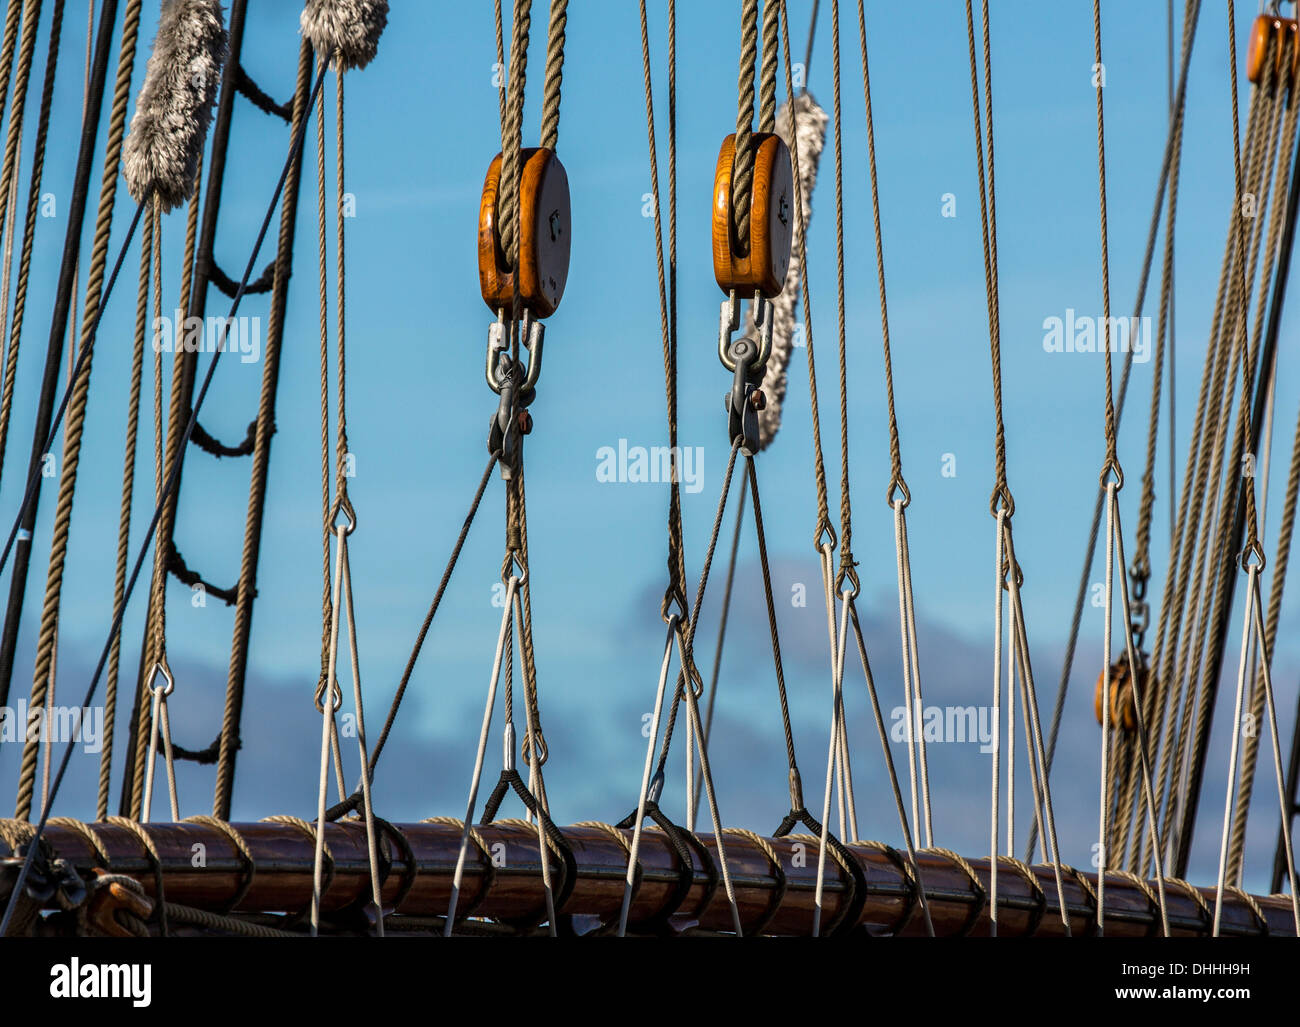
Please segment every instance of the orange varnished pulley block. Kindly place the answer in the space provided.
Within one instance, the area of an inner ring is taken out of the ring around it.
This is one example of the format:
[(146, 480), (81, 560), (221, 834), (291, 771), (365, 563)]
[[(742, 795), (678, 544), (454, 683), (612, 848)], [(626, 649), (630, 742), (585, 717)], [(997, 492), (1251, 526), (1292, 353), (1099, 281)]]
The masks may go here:
[[(1133, 685), (1128, 657), (1124, 654), (1110, 668), (1110, 699), (1109, 722), (1112, 727), (1128, 733), (1137, 730), (1137, 721)], [(1147, 688), (1153, 683), (1153, 677), (1145, 654), (1138, 652), (1137, 659), (1138, 691), (1145, 696)], [(1102, 723), (1103, 714), (1102, 699), (1105, 683), (1105, 671), (1098, 678), (1094, 699), (1094, 710), (1098, 723)]]
[(1271, 55), (1278, 75), (1283, 74), (1283, 61), (1289, 61), (1291, 76), (1295, 75), (1300, 65), (1300, 23), (1295, 19), (1282, 18), (1266, 14), (1257, 16), (1252, 26), (1247, 58), (1247, 78), (1256, 85), (1263, 81), (1266, 62)]
[(748, 246), (742, 248), (735, 234), (732, 215), (731, 192), (735, 135), (729, 135), (721, 146), (715, 172), (712, 223), (712, 247), (715, 278), (724, 293), (734, 292), (740, 298), (753, 298), (755, 291), (770, 299), (782, 290), (789, 265), (795, 213), (792, 165), (788, 148), (779, 136), (767, 133), (755, 133), (751, 136), (754, 158), (750, 212), (750, 236)]
[[(518, 289), (522, 306), (538, 318), (549, 316), (558, 307), (566, 285), (570, 259), (571, 215), (568, 181), (564, 167), (550, 148), (530, 148), (521, 150)], [(500, 238), (497, 197), (501, 183), (502, 157), (499, 153), (488, 168), (481, 199), (478, 232), (478, 262), (481, 292), (486, 305), (495, 312), (512, 310), (517, 269), (510, 267)]]

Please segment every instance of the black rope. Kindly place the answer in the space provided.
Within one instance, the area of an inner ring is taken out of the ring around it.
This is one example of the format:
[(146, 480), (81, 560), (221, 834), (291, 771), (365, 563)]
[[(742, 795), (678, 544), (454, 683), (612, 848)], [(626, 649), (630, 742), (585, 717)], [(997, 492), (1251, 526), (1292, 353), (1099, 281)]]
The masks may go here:
[(220, 599), (228, 606), (234, 606), (237, 600), (239, 588), (239, 582), (229, 588), (222, 588), (208, 583), (197, 573), (189, 569), (179, 551), (173, 542), (168, 553), (167, 570), (180, 581), (192, 589), (197, 585), (202, 587), (204, 591)]
[[(220, 732), (211, 744), (201, 750), (190, 750), (173, 743), (172, 748), (172, 754), (175, 759), (190, 761), (202, 765), (211, 765), (216, 763), (219, 757), (221, 737)], [(235, 749), (242, 748), (241, 739), (235, 739)]]
[(292, 102), (285, 104), (278, 103), (262, 90), (248, 74), (240, 63), (234, 68), (236, 89), (257, 108), (267, 114), (278, 117), (287, 123), (292, 122)]
[[(218, 458), (227, 457), (242, 457), (252, 455), (255, 446), (257, 422), (253, 420), (248, 426), (245, 439), (236, 446), (227, 446), (218, 440), (197, 423), (190, 441), (204, 451)], [(276, 430), (274, 424), (271, 429), (273, 435)]]
[[(216, 287), (229, 298), (233, 298), (241, 285), (227, 275), (214, 260), (208, 263), (208, 282)], [(274, 286), (276, 260), (272, 260), (263, 270), (259, 277), (243, 287), (243, 294), (262, 294), (270, 292)]]

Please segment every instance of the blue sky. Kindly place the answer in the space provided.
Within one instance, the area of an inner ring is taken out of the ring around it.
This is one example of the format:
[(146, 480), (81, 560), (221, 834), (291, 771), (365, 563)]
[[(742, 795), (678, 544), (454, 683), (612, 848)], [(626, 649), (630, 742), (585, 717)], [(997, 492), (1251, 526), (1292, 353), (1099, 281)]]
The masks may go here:
[[(641, 214), (649, 185), (637, 5), (577, 0), (570, 7), (559, 149), (573, 192), (574, 249), (565, 302), (550, 320), (527, 458), (534, 614), (555, 819), (618, 818), (634, 803), (662, 642), (666, 487), (596, 480), (599, 448), (663, 444), (666, 435), (652, 221)], [(370, 724), (380, 722), (483, 466), (486, 423), (496, 403), (481, 374), (489, 312), (478, 296), (474, 243), (482, 175), (499, 147), (492, 4), (396, 3), (375, 64), (347, 77), (347, 181), (358, 215), (348, 223), (349, 434), (358, 469), (349, 489), (360, 520), (351, 547), (363, 679)], [(896, 389), (927, 703), (989, 704), (992, 405), (963, 4), (872, 3), (867, 12)], [(1005, 407), (1016, 537), (1041, 704), (1053, 701), (1104, 446), (1101, 355), (1045, 353), (1045, 319), (1101, 312), (1091, 4), (994, 1), (992, 22)], [(320, 547), (314, 171), (305, 173), (280, 385), (234, 820), (315, 808)], [(699, 571), (728, 451), (720, 397), (730, 380), (716, 358), (717, 302), (707, 235), (716, 148), (735, 123), (738, 4), (678, 5), (680, 442), (702, 450), (703, 488), (683, 497), (689, 575)], [(393, 820), (462, 812), (500, 611), (490, 601), (501, 563), (503, 490), (493, 482), (421, 661), (376, 787), (380, 813)], [(900, 676), (887, 434), (855, 4), (842, 10), (844, 200), (854, 539), (874, 668), (887, 708), (897, 704)], [(766, 525), (797, 737), (810, 803), (820, 804), (829, 694), (824, 613), (819, 604), (807, 376), (797, 353), (780, 437), (760, 459)], [(1226, 13), (1206, 5), (1191, 67), (1177, 238), (1177, 463), (1181, 475), (1233, 189)], [(127, 270), (101, 327), (62, 611), (59, 696), (80, 695), (109, 623), (135, 283)], [(1130, 314), (1167, 124), (1164, 2), (1103, 3), (1111, 284), (1115, 315)], [(725, 820), (769, 832), (786, 810), (780, 729), (752, 527), (746, 530), (723, 670), (715, 758)], [(195, 748), (210, 741), (221, 702), (233, 615), (216, 600), (199, 610), (173, 582), (168, 623), (178, 741)], [(1090, 691), (1101, 661), (1102, 612), (1088, 607), (1055, 776), (1065, 858), (1086, 867), (1096, 819), (1098, 741)], [(193, 453), (187, 464), (176, 540), (189, 565), (220, 584), (235, 580), (245, 515), (248, 463)], [(284, 128), (241, 101), (235, 118), (216, 259), (229, 274), (241, 271), (288, 144)], [(0, 510), (17, 509), (64, 227), (58, 219), (40, 223)], [(809, 256), (824, 435), (831, 478), (837, 479), (833, 150), (829, 138), (813, 206)], [(975, 746), (947, 745), (932, 753), (938, 843), (977, 853), (987, 846), (988, 761)], [(44, 187), (63, 203), (71, 188), (80, 110), (84, 6), (70, 3)], [(289, 97), (296, 69), (298, 4), (252, 3), (242, 63), (269, 94)], [(859, 674), (847, 680), (863, 835), (898, 841)], [(214, 436), (236, 442), (254, 415), (262, 364), (223, 359), (201, 420)], [(1299, 390), (1293, 310), (1282, 323), (1268, 548), (1271, 556)], [(1121, 499), (1132, 552), (1152, 366), (1136, 364), (1119, 449), (1129, 477)], [(1300, 669), (1295, 589), (1285, 601), (1274, 673), (1286, 746)], [(55, 493), (44, 490), (14, 698), (27, 688)], [(1252, 814), (1247, 885), (1267, 887), (1277, 801), (1263, 765)], [(1168, 420), (1162, 423), (1152, 561), (1161, 588), (1169, 533)], [(809, 88), (829, 111), (831, 100), (831, 3), (822, 3)], [(650, 4), (661, 147), (666, 146), (666, 3)], [(524, 143), (537, 141), (545, 18), (535, 13)], [(1218, 821), (1230, 710), (1214, 734), (1202, 824)], [(93, 813), (93, 759), (76, 756), (59, 812)], [(176, 305), (185, 215), (166, 222), (167, 307)], [(209, 812), (211, 771), (182, 767), (183, 813)], [(1218, 829), (1202, 827), (1190, 877), (1212, 880)], [(126, 617), (123, 666), (134, 668), (142, 627), (143, 590)], [(703, 666), (711, 659), (721, 566), (699, 635)], [(801, 60), (811, 2), (790, 2), (791, 39)], [(139, 479), (135, 546), (150, 513), (146, 478)], [(115, 253), (131, 210), (123, 187), (112, 237)], [(148, 3), (134, 97), (157, 16)], [(0, 781), (16, 779), (17, 752), (0, 748)], [(1241, 57), (1255, 4), (1237, 10)], [(805, 609), (784, 600), (802, 582), (812, 595)], [(265, 298), (253, 297), (240, 312), (265, 315)], [(945, 453), (956, 456), (956, 477), (941, 475)], [(150, 436), (142, 431), (141, 471), (147, 473)], [(949, 192), (958, 216), (941, 216)]]

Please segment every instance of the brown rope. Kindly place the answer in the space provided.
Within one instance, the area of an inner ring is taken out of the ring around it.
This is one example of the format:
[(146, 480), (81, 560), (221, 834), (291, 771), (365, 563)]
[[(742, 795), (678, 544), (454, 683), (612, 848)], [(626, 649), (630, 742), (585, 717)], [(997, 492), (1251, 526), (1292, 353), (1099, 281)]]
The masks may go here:
[[(45, 704), (71, 521), (92, 364), (93, 351), (86, 354), (84, 368), (75, 383), (64, 428), (64, 452), (40, 631), (29, 707), (33, 709)], [(125, 11), (97, 217), (82, 321), (81, 348), (93, 347), (95, 327), (103, 285), (117, 186), (117, 179), (140, 21), (141, 0), (129, 0)], [(24, 744), (16, 808), (18, 817), (26, 820), (31, 813), (39, 745), (31, 742)]]
[(753, 173), (752, 130), (755, 100), (755, 65), (758, 43), (758, 0), (742, 0), (741, 29), (741, 49), (739, 67), (737, 119), (734, 140), (731, 189), (732, 225), (736, 240), (742, 252), (748, 250), (750, 238), (750, 213)]
[(552, 0), (548, 32), (547, 58), (545, 70), (543, 105), (543, 117), (541, 131), (541, 146), (553, 150), (557, 148), (560, 116), (561, 91), (565, 50), (568, 0)]
[(515, 0), (510, 54), (509, 81), (505, 119), (502, 123), (502, 142), (501, 191), (498, 198), (497, 214), (501, 241), (508, 265), (513, 268), (517, 266), (518, 250), (519, 187), (521, 168), (521, 137), (532, 0)]

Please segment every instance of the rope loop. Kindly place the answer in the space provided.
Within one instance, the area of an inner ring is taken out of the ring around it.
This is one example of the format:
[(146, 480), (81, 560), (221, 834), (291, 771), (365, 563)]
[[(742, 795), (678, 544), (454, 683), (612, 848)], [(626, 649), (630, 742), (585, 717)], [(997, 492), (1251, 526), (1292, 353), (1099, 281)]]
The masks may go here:
[[(544, 735), (539, 727), (536, 732), (537, 758), (537, 764), (539, 768), (545, 765), (549, 756), (549, 750)], [(531, 764), (533, 748), (532, 743), (534, 732), (526, 731), (521, 745), (520, 757), (523, 762)]]
[(527, 558), (517, 549), (508, 550), (502, 564), (501, 580), (508, 585), (513, 578), (517, 589), (521, 587), (528, 581)]
[(328, 529), (332, 534), (337, 534), (340, 528), (339, 519), (341, 515), (346, 516), (347, 520), (347, 525), (343, 532), (344, 537), (352, 534), (357, 525), (357, 516), (344, 487), (339, 493), (335, 500), (329, 516)]
[(1103, 490), (1107, 490), (1113, 484), (1117, 493), (1124, 488), (1124, 475), (1116, 455), (1112, 452), (1107, 458), (1100, 474), (1099, 481), (1100, 486)]
[[(665, 592), (661, 605), (661, 617), (664, 623), (672, 627), (675, 621), (679, 623), (689, 623), (689, 613), (686, 598), (679, 584), (675, 583), (669, 585)], [(678, 607), (676, 612), (669, 612), (669, 607), (674, 604)]]
[(887, 492), (887, 503), (896, 509), (901, 502), (901, 508), (905, 509), (910, 505), (911, 499), (910, 491), (902, 476), (899, 472), (892, 479)]
[(823, 515), (820, 519), (814, 537), (814, 548), (820, 552), (826, 547), (834, 551), (838, 543), (838, 537), (833, 526), (830, 521), (828, 516)]
[(1263, 546), (1259, 539), (1255, 536), (1245, 547), (1240, 558), (1240, 565), (1242, 570), (1248, 572), (1253, 571), (1257, 573), (1262, 571), (1265, 565), (1265, 556)]
[[(835, 584), (837, 592), (843, 597), (847, 597), (850, 601), (855, 600), (861, 593), (860, 579), (856, 571), (856, 561), (853, 560), (851, 552), (847, 548), (842, 551), (840, 567), (836, 577)], [(847, 580), (851, 588), (847, 589), (843, 586)]]
[[(149, 675), (150, 689), (154, 694), (160, 694), (164, 698), (169, 696), (174, 692), (175, 682), (164, 651), (154, 665)], [(156, 687), (153, 683), (159, 674), (163, 677), (165, 685)]]
[(1005, 518), (1010, 519), (1015, 513), (1015, 504), (1009, 486), (1006, 482), (1002, 481), (994, 489), (990, 499), (990, 512), (995, 518), (999, 516), (1000, 509), (1005, 514)]

